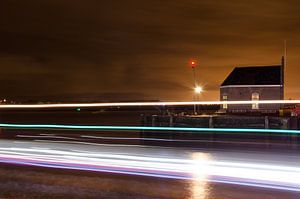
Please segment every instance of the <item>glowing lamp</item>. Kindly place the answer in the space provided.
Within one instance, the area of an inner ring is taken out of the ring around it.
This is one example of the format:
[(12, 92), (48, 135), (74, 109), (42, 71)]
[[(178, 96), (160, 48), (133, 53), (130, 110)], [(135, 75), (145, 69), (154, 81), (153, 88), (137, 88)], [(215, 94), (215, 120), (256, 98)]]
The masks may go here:
[(190, 63), (189, 63), (192, 68), (195, 68), (197, 63), (195, 60), (191, 60)]
[(202, 87), (197, 86), (196, 88), (195, 86), (195, 93), (201, 93), (203, 91)]

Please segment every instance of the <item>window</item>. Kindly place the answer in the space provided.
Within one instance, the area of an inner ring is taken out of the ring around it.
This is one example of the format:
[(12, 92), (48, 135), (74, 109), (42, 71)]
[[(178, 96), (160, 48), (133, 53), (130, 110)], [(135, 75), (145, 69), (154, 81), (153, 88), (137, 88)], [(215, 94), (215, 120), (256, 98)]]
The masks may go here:
[[(228, 100), (228, 96), (227, 95), (223, 95), (222, 98), (223, 101), (227, 101)], [(228, 108), (228, 104), (226, 103), (225, 103), (221, 106), (223, 106), (223, 109), (227, 109)]]
[[(258, 101), (259, 99), (259, 93), (255, 92), (251, 94), (253, 95), (251, 97), (252, 101)], [(259, 104), (257, 103), (253, 103), (252, 105), (252, 109), (259, 109)]]

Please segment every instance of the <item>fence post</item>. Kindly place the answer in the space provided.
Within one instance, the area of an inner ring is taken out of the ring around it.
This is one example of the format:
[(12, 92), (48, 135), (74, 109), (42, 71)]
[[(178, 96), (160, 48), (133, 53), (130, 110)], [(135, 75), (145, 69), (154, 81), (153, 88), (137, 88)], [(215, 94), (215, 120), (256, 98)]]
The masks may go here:
[(267, 129), (269, 128), (269, 120), (268, 116), (265, 116), (265, 126), (264, 124), (266, 130)]
[[(270, 142), (271, 144), (270, 139), (270, 133), (267, 133), (265, 140), (266, 148), (269, 148), (270, 146)], [(270, 125), (269, 124), (269, 120), (268, 116), (265, 116), (264, 121), (264, 125), (265, 129), (268, 129)]]
[(155, 126), (156, 122), (156, 115), (152, 115), (152, 120), (151, 125), (154, 126)]
[(209, 119), (209, 128), (213, 128), (214, 127), (213, 120), (213, 116), (210, 116)]
[(174, 116), (170, 115), (169, 124), (170, 127), (174, 126), (173, 125), (173, 117)]

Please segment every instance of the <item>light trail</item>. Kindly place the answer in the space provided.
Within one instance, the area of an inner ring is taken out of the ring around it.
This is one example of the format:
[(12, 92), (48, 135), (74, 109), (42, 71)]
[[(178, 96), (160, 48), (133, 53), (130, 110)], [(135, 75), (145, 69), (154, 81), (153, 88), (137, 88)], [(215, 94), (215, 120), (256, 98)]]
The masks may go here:
[(262, 100), (254, 101), (248, 100), (250, 101), (201, 101), (171, 102), (127, 102), (105, 103), (74, 103), (40, 104), (0, 104), (0, 109), (4, 109), (9, 108), (17, 109), (22, 108), (20, 109), (33, 108), (71, 108), (78, 107), (76, 108), (93, 107), (129, 107), (138, 106), (136, 107), (143, 106), (173, 106), (196, 105), (219, 105), (226, 104), (230, 105), (239, 104), (254, 104), (252, 103), (259, 104), (300, 104), (300, 100)]
[(16, 135), (16, 137), (25, 138), (45, 138), (60, 139), (75, 140), (77, 140), (77, 138), (73, 138), (64, 136), (60, 136), (44, 135), (40, 136), (32, 135)]
[[(192, 153), (184, 156), (181, 154), (187, 151), (178, 151), (173, 153), (169, 153), (171, 149), (163, 156), (153, 151), (153, 148), (145, 149), (142, 152), (133, 147), (129, 151), (121, 147), (115, 151), (105, 146), (97, 148), (97, 150), (85, 146), (85, 151), (72, 151), (72, 148), (83, 147), (80, 145), (70, 145), (58, 144), (54, 146), (47, 143), (41, 144), (37, 144), (33, 142), (25, 142), (17, 144), (7, 141), (1, 141), (0, 154), (0, 162), (4, 163), (35, 166), (59, 169), (66, 169), (114, 173), (175, 179), (212, 182), (267, 188), (300, 192), (300, 164), (289, 166), (290, 162), (277, 163), (280, 159), (277, 153), (274, 157), (278, 160), (274, 161), (270, 156), (263, 156), (263, 162), (259, 157), (256, 163), (243, 154), (235, 154), (233, 161), (231, 154), (221, 153), (217, 155), (227, 159), (220, 160), (212, 153)], [(243, 159), (236, 158), (241, 156)]]
[(80, 138), (75, 138), (63, 136), (57, 136), (39, 135), (16, 135), (16, 137), (25, 138), (30, 138), (41, 139), (46, 138), (46, 140), (51, 139), (58, 139), (73, 140), (77, 140), (81, 138), (85, 139), (85, 138), (90, 139), (101, 140), (105, 140), (130, 141), (134, 140), (135, 141), (147, 141), (166, 142), (186, 142), (191, 143), (189, 142), (204, 143), (216, 143), (235, 144), (262, 145), (266, 143), (262, 142), (256, 142), (254, 143), (250, 142), (246, 142), (226, 141), (219, 141), (203, 140), (183, 139), (173, 139), (153, 138), (145, 138), (135, 137), (137, 138), (131, 137), (120, 137), (100, 136), (94, 136), (84, 135), (80, 136)]
[(75, 125), (53, 124), (16, 124), (0, 123), (0, 128), (26, 129), (59, 129), (82, 130), (112, 130), (131, 131), (129, 130), (138, 131), (172, 131), (179, 132), (203, 132), (236, 133), (272, 133), (283, 134), (287, 133), (292, 134), (300, 134), (300, 130), (277, 129), (259, 129), (237, 128), (205, 128), (183, 127), (164, 127), (142, 126), (110, 126), (88, 125)]

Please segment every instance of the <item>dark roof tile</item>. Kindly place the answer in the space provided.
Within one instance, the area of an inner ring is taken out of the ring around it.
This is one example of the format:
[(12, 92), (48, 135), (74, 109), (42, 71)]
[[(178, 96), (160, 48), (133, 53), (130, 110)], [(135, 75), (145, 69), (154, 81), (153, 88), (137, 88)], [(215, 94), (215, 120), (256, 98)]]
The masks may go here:
[(221, 86), (234, 85), (280, 85), (281, 83), (281, 65), (275, 65), (273, 66), (258, 66), (238, 67), (234, 68), (234, 69), (221, 85)]

